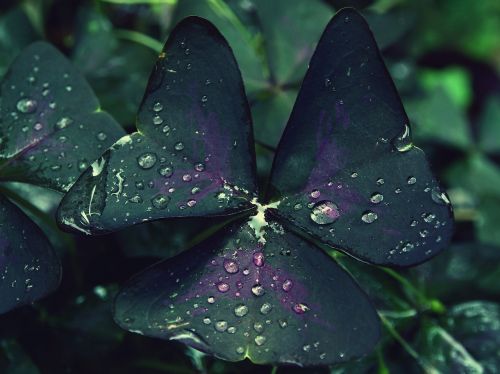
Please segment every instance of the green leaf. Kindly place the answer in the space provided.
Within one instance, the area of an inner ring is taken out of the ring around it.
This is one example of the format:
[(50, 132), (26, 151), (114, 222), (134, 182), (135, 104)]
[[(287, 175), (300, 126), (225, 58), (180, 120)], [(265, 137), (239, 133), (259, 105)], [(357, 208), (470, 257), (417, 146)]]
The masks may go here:
[(472, 138), (465, 112), (457, 105), (453, 101), (442, 87), (438, 87), (429, 91), (427, 95), (421, 99), (407, 102), (407, 107), (410, 119), (414, 124), (415, 134), (416, 138), (425, 141), (437, 142), (460, 149), (466, 150), (472, 146)]
[(490, 96), (487, 100), (484, 108), (479, 120), (479, 144), (482, 150), (486, 152), (496, 153), (500, 153), (500, 96)]
[(251, 209), (250, 202), (256, 189), (255, 180), (255, 156), (250, 113), (236, 61), (223, 37), (209, 22), (197, 17), (189, 17), (179, 24), (172, 32), (153, 70), (137, 119), (138, 132), (123, 137), (86, 171), (62, 201), (58, 214), (58, 220), (66, 228), (91, 233), (112, 231), (141, 222), (171, 217), (221, 216)]
[(124, 132), (118, 124), (106, 113), (100, 110), (98, 102), (91, 89), (76, 70), (56, 49), (44, 42), (37, 42), (28, 47), (16, 58), (1, 84), (0, 91), (2, 103), (0, 110), (0, 179), (27, 182), (61, 191), (67, 191), (82, 171)]
[(255, 136), (257, 141), (270, 147), (276, 148), (282, 135), (295, 100), (297, 96), (297, 91), (293, 90), (278, 90), (280, 91), (270, 93), (268, 97), (260, 99), (258, 96), (252, 105), (252, 113), (255, 125)]
[(247, 358), (256, 363), (292, 363), (306, 366), (344, 362), (366, 354), (373, 346), (379, 337), (379, 325), (377, 315), (364, 295), (347, 274), (320, 250), (288, 232), (276, 222), (271, 222), (259, 242), (254, 232), (255, 218), (250, 221), (232, 225), (208, 241), (172, 259), (157, 264), (130, 280), (117, 297), (115, 305), (115, 320), (124, 328), (133, 332), (183, 343), (226, 360), (237, 361)]
[(56, 289), (59, 284), (61, 275), (61, 266), (58, 259), (44, 234), (19, 208), (0, 195), (0, 292), (2, 296), (0, 300), (0, 314), (19, 306), (30, 304)]
[(0, 21), (0, 77), (2, 77), (12, 61), (23, 48), (34, 41), (39, 38), (39, 36), (30, 21), (21, 7), (17, 7), (1, 16)]
[(278, 85), (300, 81), (303, 77), (316, 43), (325, 25), (333, 14), (333, 10), (322, 1), (314, 0), (297, 0), (292, 2), (285, 0), (253, 0), (260, 21), (264, 36), (267, 59), (271, 69), (272, 75)]
[(363, 13), (374, 35), (380, 49), (384, 50), (397, 42), (413, 28), (416, 20), (415, 13), (406, 8), (401, 8), (386, 13), (364, 12)]
[(10, 339), (2, 339), (0, 342), (0, 347), (7, 358), (8, 364), (4, 367), (0, 362), (0, 370), (2, 370), (2, 373), (9, 374), (39, 374), (40, 372), (27, 353), (23, 349), (21, 345), (17, 341)]
[(433, 177), (422, 151), (413, 146), (407, 117), (366, 22), (355, 10), (346, 9), (337, 13), (328, 26), (318, 45), (276, 154), (271, 182), (273, 198), (281, 201), (275, 213), (320, 240), (355, 257), (371, 263), (406, 266), (422, 262), (438, 253), (447, 245), (452, 233), (451, 208), (447, 197)]

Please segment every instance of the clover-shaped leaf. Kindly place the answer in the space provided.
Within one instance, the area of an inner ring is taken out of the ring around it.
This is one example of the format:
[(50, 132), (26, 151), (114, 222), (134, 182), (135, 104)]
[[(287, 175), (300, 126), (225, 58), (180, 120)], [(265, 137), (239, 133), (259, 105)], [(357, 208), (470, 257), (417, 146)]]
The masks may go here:
[(180, 23), (172, 33), (151, 75), (137, 118), (138, 132), (123, 137), (84, 173), (79, 182), (64, 198), (59, 211), (59, 221), (85, 232), (91, 233), (114, 230), (144, 221), (168, 217), (185, 217), (229, 214), (251, 208), (250, 201), (255, 190), (255, 162), (250, 114), (237, 64), (225, 40), (211, 24), (199, 18), (191, 17)]
[(253, 226), (245, 222), (233, 225), (208, 241), (174, 258), (160, 263), (131, 279), (118, 296), (115, 305), (115, 320), (126, 329), (147, 335), (172, 340), (177, 340), (226, 360), (237, 361), (247, 357), (256, 363), (293, 363), (301, 365), (325, 364), (345, 361), (363, 355), (378, 341), (378, 317), (367, 299), (352, 279), (335, 262), (319, 249), (286, 230), (277, 221), (269, 221), (270, 229), (265, 234), (265, 245), (256, 238)]
[[(100, 110), (97, 99), (88, 85), (76, 70), (60, 53), (47, 43), (36, 42), (22, 51), (12, 64), (0, 85), (0, 181), (20, 181), (64, 192), (73, 184), (81, 172), (119, 137), (125, 132), (107, 113)], [(44, 234), (17, 206), (5, 198), (0, 196), (0, 295), (0, 314), (17, 306), (27, 304), (45, 295), (57, 287), (60, 277), (60, 263)]]
[(210, 23), (195, 17), (186, 18), (173, 30), (153, 71), (138, 117), (138, 132), (120, 139), (73, 186), (58, 209), (60, 224), (89, 233), (112, 231), (139, 222), (172, 217), (200, 217), (241, 213), (241, 217), (195, 248), (156, 265), (131, 280), (118, 295), (115, 306), (115, 319), (123, 328), (146, 335), (179, 341), (233, 362), (247, 357), (258, 363), (332, 364), (365, 355), (377, 341), (379, 330), (377, 315), (366, 297), (332, 259), (302, 238), (305, 233), (353, 256), (376, 264), (409, 265), (424, 261), (442, 250), (451, 236), (451, 209), (448, 199), (431, 174), (422, 151), (412, 145), (407, 117), (367, 25), (357, 11), (348, 8), (339, 12), (328, 25), (314, 55), (277, 153), (271, 180), (270, 199), (261, 204), (257, 198), (250, 117), (239, 72), (227, 43)]

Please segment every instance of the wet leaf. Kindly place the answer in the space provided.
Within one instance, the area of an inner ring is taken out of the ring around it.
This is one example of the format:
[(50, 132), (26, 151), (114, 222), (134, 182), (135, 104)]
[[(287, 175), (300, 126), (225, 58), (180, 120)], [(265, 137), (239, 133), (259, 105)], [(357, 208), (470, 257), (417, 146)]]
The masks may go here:
[(229, 214), (249, 209), (255, 190), (255, 156), (250, 114), (237, 64), (226, 41), (212, 25), (201, 18), (191, 17), (181, 22), (172, 32), (153, 70), (137, 119), (138, 132), (123, 137), (87, 170), (62, 201), (58, 215), (59, 222), (66, 228), (91, 233), (111, 231), (140, 222), (170, 217), (216, 216)]
[(270, 222), (262, 236), (257, 241), (254, 218), (249, 221), (233, 225), (200, 245), (174, 258), (155, 265), (131, 280), (118, 295), (115, 306), (115, 319), (124, 328), (137, 333), (180, 342), (230, 361), (238, 361), (247, 357), (256, 363), (292, 363), (300, 365), (315, 365), (342, 362), (367, 354), (377, 340), (379, 333), (378, 317), (365, 296), (346, 273), (331, 259), (319, 249), (288, 232), (277, 222)]
[(0, 88), (2, 103), (0, 111), (0, 175), (3, 180), (19, 181), (30, 183), (60, 191), (67, 191), (82, 171), (120, 136), (124, 133), (120, 126), (105, 112), (101, 111), (98, 102), (91, 89), (74, 67), (52, 46), (43, 42), (37, 42), (24, 49), (14, 62), (4, 78)]
[(32, 303), (56, 289), (60, 282), (61, 270), (59, 261), (44, 234), (19, 208), (0, 195), (0, 292), (2, 296), (0, 300), (0, 313), (4, 313), (16, 307)]
[(432, 175), (423, 152), (412, 144), (408, 119), (367, 24), (359, 14), (350, 8), (337, 13), (324, 32), (314, 55), (278, 150), (274, 164), (271, 184), (275, 199), (280, 198), (281, 202), (274, 214), (292, 222), (303, 230), (335, 248), (371, 263), (403, 266), (419, 263), (435, 255), (448, 244), (452, 231), (451, 212), (449, 200)]

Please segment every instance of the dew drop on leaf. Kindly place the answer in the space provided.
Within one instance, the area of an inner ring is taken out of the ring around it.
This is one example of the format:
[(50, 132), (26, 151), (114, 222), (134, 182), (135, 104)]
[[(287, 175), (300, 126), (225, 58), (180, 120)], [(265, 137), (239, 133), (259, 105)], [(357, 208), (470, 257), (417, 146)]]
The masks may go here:
[(151, 199), (151, 202), (154, 207), (158, 209), (165, 209), (167, 206), (170, 200), (170, 197), (167, 196), (162, 194), (158, 194)]
[(370, 198), (370, 201), (375, 204), (377, 204), (383, 201), (384, 198), (382, 194), (378, 193), (374, 193)]
[(378, 219), (378, 215), (375, 213), (371, 211), (367, 211), (361, 216), (362, 221), (368, 224), (372, 223)]
[(223, 264), (225, 271), (231, 274), (237, 273), (239, 270), (237, 263), (233, 260), (230, 260), (226, 259)]
[(310, 216), (311, 220), (318, 224), (323, 225), (330, 224), (334, 222), (339, 218), (340, 214), (337, 205), (330, 201), (325, 200), (317, 203), (313, 206), (312, 211)]
[(23, 98), (18, 101), (16, 105), (17, 110), (22, 113), (32, 113), (36, 111), (37, 107), (37, 101), (32, 99), (27, 98)]
[(241, 317), (245, 316), (248, 312), (248, 308), (246, 305), (242, 304), (239, 305), (234, 308), (234, 312), (237, 317)]
[(153, 167), (156, 164), (157, 160), (157, 155), (154, 153), (150, 152), (146, 152), (141, 155), (137, 158), (138, 165), (143, 169), (149, 169)]

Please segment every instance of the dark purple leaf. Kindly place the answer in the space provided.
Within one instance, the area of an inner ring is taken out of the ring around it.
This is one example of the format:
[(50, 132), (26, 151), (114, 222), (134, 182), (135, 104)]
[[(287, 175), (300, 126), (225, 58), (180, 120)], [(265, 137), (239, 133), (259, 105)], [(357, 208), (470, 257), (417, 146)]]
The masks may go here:
[(398, 95), (367, 24), (357, 12), (351, 9), (344, 9), (337, 14), (328, 25), (315, 52), (279, 147), (274, 164), (271, 184), (275, 199), (282, 200), (275, 214), (289, 221), (315, 237), (332, 246), (368, 262), (391, 265), (412, 265), (432, 257), (446, 246), (452, 233), (451, 207), (447, 197), (433, 177), (423, 152), (412, 144), (409, 123)]

